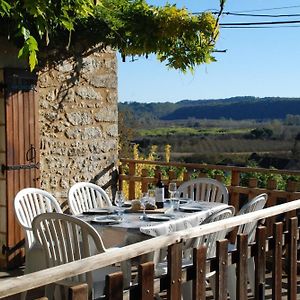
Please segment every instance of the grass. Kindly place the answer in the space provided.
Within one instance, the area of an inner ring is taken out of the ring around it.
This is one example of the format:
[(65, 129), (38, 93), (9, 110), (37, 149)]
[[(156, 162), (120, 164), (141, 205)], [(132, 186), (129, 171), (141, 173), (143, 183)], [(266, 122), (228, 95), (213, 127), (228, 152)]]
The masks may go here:
[(141, 137), (145, 137), (168, 136), (203, 136), (214, 135), (212, 136), (226, 135), (230, 134), (231, 135), (237, 135), (249, 133), (252, 129), (253, 128), (233, 129), (226, 129), (218, 127), (207, 128), (203, 129), (199, 128), (183, 127), (163, 127), (161, 128), (147, 129), (143, 129), (139, 130), (139, 134)]

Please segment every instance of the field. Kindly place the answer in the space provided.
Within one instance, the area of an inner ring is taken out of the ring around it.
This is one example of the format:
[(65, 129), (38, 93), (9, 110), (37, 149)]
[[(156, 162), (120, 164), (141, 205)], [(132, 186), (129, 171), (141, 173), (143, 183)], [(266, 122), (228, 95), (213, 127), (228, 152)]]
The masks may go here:
[(233, 128), (231, 129), (215, 127), (211, 128), (200, 129), (188, 127), (178, 127), (174, 126), (172, 127), (163, 127), (152, 129), (143, 129), (139, 130), (139, 135), (142, 137), (151, 137), (168, 136), (172, 136), (172, 135), (176, 136), (180, 135), (181, 136), (199, 136), (218, 135), (222, 135), (231, 134), (229, 135), (244, 134), (248, 133), (254, 128), (243, 128), (235, 129)]
[(164, 124), (159, 123), (151, 128), (140, 128), (137, 132), (134, 142), (139, 144), (141, 153), (147, 153), (151, 145), (158, 145), (158, 156), (163, 158), (165, 145), (168, 144), (171, 146), (171, 160), (188, 162), (223, 163), (247, 165), (252, 158), (254, 154), (261, 157), (275, 157), (279, 159), (292, 159), (294, 154), (296, 144), (295, 137), (296, 133), (300, 131), (300, 126), (287, 126), (283, 122), (277, 121), (263, 123), (225, 120), (218, 120), (206, 122), (191, 122), (190, 120), (185, 122), (181, 121), (176, 123), (169, 122)]

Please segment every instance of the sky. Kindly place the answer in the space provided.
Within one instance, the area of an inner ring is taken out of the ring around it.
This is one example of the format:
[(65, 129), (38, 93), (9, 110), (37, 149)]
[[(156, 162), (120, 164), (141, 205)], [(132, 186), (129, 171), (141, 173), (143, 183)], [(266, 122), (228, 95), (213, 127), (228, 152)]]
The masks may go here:
[[(175, 70), (169, 69), (154, 56), (147, 58), (140, 58), (132, 63), (128, 57), (124, 64), (118, 54), (118, 72), (119, 102), (140, 102), (175, 102), (185, 99), (195, 100), (204, 99), (217, 99), (238, 96), (244, 96), (267, 97), (271, 96), (288, 97), (300, 97), (300, 24), (290, 24), (297, 27), (255, 29), (246, 28), (240, 29), (231, 29), (221, 28), (220, 36), (216, 45), (216, 49), (227, 50), (227, 53), (215, 53), (216, 62), (197, 67), (194, 74), (189, 73), (185, 74)], [(291, 21), (300, 19), (300, 1), (283, 0), (226, 0), (224, 12), (245, 12), (253, 14), (299, 14), (299, 16), (276, 18), (262, 17), (222, 16), (220, 23), (240, 22)], [(169, 3), (175, 4), (179, 7), (185, 7), (192, 12), (197, 12), (219, 8), (219, 0), (180, 0), (176, 1), (168, 0)], [(168, 1), (148, 0), (149, 5), (163, 5)]]

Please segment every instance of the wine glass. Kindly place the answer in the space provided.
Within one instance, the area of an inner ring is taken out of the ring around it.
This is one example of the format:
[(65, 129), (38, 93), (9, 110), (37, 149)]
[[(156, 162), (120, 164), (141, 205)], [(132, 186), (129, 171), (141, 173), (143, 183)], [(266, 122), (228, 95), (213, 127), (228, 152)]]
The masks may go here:
[(124, 204), (124, 195), (122, 191), (117, 191), (115, 200), (115, 204), (118, 208), (118, 216), (121, 217), (122, 213), (123, 212), (122, 207)]
[(140, 200), (142, 205), (143, 211), (142, 219), (145, 220), (146, 220), (146, 211), (145, 213), (146, 206), (147, 202), (148, 204), (149, 198), (149, 194), (150, 193), (146, 192), (144, 193), (143, 194), (141, 200)]
[[(169, 190), (171, 204), (174, 209), (175, 199), (176, 201), (175, 196), (177, 191), (177, 187), (176, 182), (170, 182), (168, 188), (168, 192)], [(177, 204), (176, 202), (175, 209), (177, 209)]]
[(177, 190), (177, 187), (176, 182), (172, 182), (170, 183), (169, 184), (168, 189), (170, 196), (171, 201), (174, 197)]

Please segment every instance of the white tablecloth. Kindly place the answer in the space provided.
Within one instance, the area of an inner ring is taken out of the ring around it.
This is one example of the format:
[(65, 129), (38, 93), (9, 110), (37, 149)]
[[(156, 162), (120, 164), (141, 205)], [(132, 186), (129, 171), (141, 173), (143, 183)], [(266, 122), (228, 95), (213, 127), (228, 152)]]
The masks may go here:
[[(196, 211), (190, 212), (182, 211), (180, 210), (169, 213), (166, 215), (172, 215), (172, 220), (161, 222), (155, 222), (141, 219), (142, 214), (138, 213), (124, 213), (122, 221), (118, 224), (110, 225), (102, 225), (90, 222), (100, 234), (106, 247), (122, 246), (132, 244), (155, 236), (168, 234), (175, 231), (181, 230), (199, 225), (208, 217), (217, 212), (230, 207), (233, 211), (235, 209), (227, 204), (207, 202), (191, 202), (183, 206), (194, 206)], [(93, 220), (97, 216), (93, 215), (85, 215), (80, 217), (88, 222)], [(169, 203), (166, 203), (165, 208), (171, 207)], [(198, 212), (197, 209), (201, 209)]]
[(192, 202), (184, 206), (188, 208), (195, 209), (193, 212), (185, 213), (175, 211), (174, 216), (174, 220), (169, 221), (157, 224), (150, 223), (145, 226), (140, 226), (140, 231), (145, 234), (152, 236), (156, 236), (169, 234), (169, 233), (182, 230), (200, 225), (207, 218), (213, 214), (229, 207), (227, 204), (214, 203), (208, 202)]

